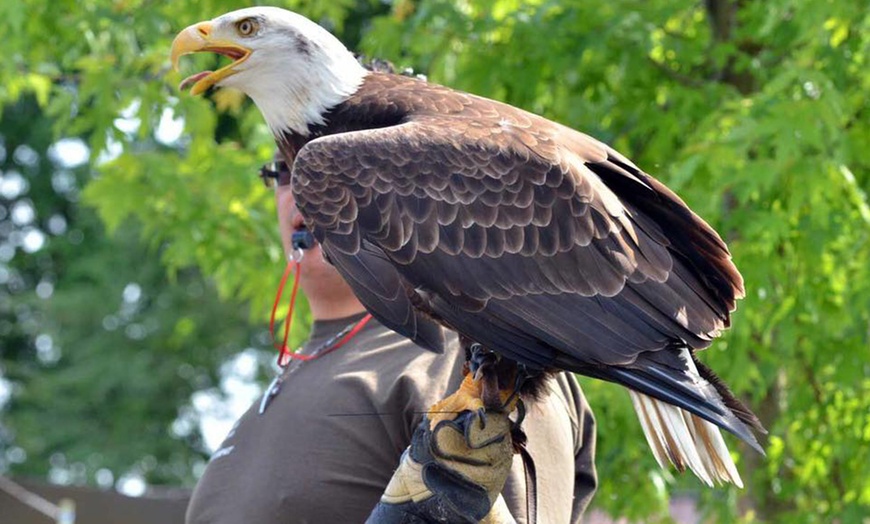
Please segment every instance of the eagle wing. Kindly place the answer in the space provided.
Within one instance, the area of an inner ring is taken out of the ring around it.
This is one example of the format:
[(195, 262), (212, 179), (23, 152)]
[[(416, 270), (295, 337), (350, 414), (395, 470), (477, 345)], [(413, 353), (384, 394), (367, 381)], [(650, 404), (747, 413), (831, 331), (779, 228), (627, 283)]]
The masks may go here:
[(608, 146), (584, 134), (505, 105), (496, 104), (497, 114), (482, 118), (422, 113), (396, 126), (331, 135), (313, 140), (299, 152), (293, 167), (293, 188), (300, 209), (330, 259), (346, 278), (366, 307), (389, 327), (419, 341), (428, 317), (433, 317), (491, 349), (532, 367), (566, 369), (617, 382), (678, 405), (743, 436), (748, 434), (712, 391), (714, 386), (742, 420), (741, 405), (715, 383), (702, 395), (685, 375), (691, 356), (684, 350), (705, 348), (730, 322), (730, 313), (743, 293), (743, 282), (721, 237), (673, 193)]

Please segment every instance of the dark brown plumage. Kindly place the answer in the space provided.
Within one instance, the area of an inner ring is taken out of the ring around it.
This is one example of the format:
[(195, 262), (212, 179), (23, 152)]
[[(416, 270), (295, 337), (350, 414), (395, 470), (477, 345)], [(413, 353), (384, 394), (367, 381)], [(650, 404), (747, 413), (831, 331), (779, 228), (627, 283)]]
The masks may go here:
[[(683, 407), (755, 443), (743, 422), (760, 427), (747, 408), (736, 410), (741, 422), (717, 398), (701, 399), (679, 375), (687, 367), (679, 350), (705, 348), (730, 322), (730, 313), (744, 293), (742, 279), (719, 235), (664, 186), (608, 146), (584, 134), (507, 105), (402, 76), (372, 72), (355, 95), (326, 114), (327, 126), (311, 126), (311, 136), (285, 135), (278, 140), (285, 157), (294, 158), (293, 187), (299, 207), (328, 256), (368, 308), (387, 325), (426, 346), (437, 348), (439, 341), (430, 319), (446, 324), (491, 349), (533, 368), (566, 369), (621, 383)], [(715, 382), (720, 397), (737, 402), (719, 382)]]

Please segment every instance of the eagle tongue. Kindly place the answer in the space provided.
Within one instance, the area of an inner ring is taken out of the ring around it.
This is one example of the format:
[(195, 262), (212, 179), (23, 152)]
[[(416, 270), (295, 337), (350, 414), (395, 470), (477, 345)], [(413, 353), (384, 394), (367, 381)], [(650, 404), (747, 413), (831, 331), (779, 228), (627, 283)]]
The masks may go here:
[(180, 90), (184, 90), (190, 87), (198, 81), (212, 73), (214, 71), (203, 71), (188, 77), (181, 81), (178, 88)]

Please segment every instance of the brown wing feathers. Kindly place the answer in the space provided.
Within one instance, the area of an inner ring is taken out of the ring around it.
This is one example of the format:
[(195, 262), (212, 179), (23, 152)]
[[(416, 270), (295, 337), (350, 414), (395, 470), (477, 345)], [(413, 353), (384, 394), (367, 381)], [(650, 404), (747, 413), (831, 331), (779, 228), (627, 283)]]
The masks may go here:
[[(514, 150), (526, 151), (528, 144), (546, 143), (523, 132), (524, 141), (509, 150), (494, 137), (466, 153), (455, 141), (431, 137), (444, 129), (428, 122), (372, 131), (368, 137), (355, 133), (319, 139), (303, 149), (300, 181), (308, 186), (299, 202), (308, 201), (306, 216), (319, 220), (335, 248), (350, 254), (359, 249), (360, 234), (367, 235), (397, 263), (409, 266), (418, 258), (463, 255), (475, 260), (475, 264), (462, 263), (461, 272), (448, 275), (447, 282), (412, 282), (484, 300), (496, 296), (507, 298), (501, 272), (519, 269), (515, 281), (520, 293), (574, 293), (581, 296), (600, 295), (612, 297), (622, 290), (626, 282), (664, 281), (674, 263), (656, 223), (639, 214), (639, 225), (625, 217), (621, 204), (592, 172), (567, 171), (554, 160), (550, 163), (519, 160)], [(422, 143), (414, 162), (401, 152)], [(335, 172), (315, 183), (308, 180), (328, 171), (331, 167)], [(351, 204), (349, 186), (361, 195)], [(716, 327), (707, 322), (705, 336), (713, 333)], [(313, 160), (332, 159), (329, 167)], [(359, 161), (354, 166), (346, 157), (357, 156)], [(679, 284), (680, 295), (688, 293), (685, 285)], [(455, 129), (460, 137), (465, 129)], [(432, 172), (434, 165), (443, 171)]]
[[(672, 360), (671, 371), (686, 367), (671, 347), (704, 348), (729, 322), (729, 314), (743, 293), (742, 281), (722, 240), (673, 193), (610, 148), (585, 135), (505, 105), (406, 79), (375, 77), (376, 81), (332, 116), (338, 120), (355, 105), (373, 106), (386, 96), (397, 125), (331, 135), (314, 140), (301, 150), (294, 167), (294, 188), (299, 206), (329, 255), (369, 309), (383, 308), (392, 328), (413, 337), (427, 315), (508, 356), (533, 366), (557, 366), (628, 384), (657, 397), (691, 406), (696, 400), (684, 396), (681, 373), (648, 380), (649, 366), (659, 369), (662, 358)], [(721, 401), (716, 399), (696, 413), (733, 431), (741, 429), (720, 411)], [(378, 272), (348, 269), (360, 261), (361, 252), (377, 261)], [(404, 293), (399, 306), (384, 304), (395, 298), (397, 288)], [(389, 290), (385, 290), (379, 271), (388, 271)], [(620, 373), (603, 372), (609, 365), (619, 367)], [(407, 304), (414, 304), (415, 314), (404, 312)], [(658, 362), (644, 357), (657, 351)]]
[[(626, 201), (637, 208), (639, 213), (647, 217), (669, 232), (668, 242), (672, 245), (672, 251), (687, 262), (696, 276), (704, 281), (706, 293), (715, 295), (717, 304), (713, 304), (721, 309), (723, 321), (728, 325), (728, 313), (736, 308), (736, 300), (744, 296), (743, 279), (732, 262), (730, 253), (719, 235), (702, 219), (693, 213), (678, 196), (665, 186), (640, 170), (611, 148), (606, 161), (587, 164), (589, 168), (602, 178), (608, 185)], [(640, 190), (640, 184), (652, 188), (651, 192)]]

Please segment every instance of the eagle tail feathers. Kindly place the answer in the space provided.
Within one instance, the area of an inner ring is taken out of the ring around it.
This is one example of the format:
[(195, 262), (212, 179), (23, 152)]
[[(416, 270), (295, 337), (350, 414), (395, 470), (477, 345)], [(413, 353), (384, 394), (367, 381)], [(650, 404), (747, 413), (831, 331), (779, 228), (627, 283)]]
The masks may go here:
[(764, 434), (768, 433), (756, 415), (742, 402), (732, 393), (728, 387), (711, 369), (701, 362), (693, 355), (691, 355), (695, 371), (705, 380), (713, 386), (722, 399), (723, 402), (734, 415), (741, 421), (759, 433)]
[(742, 488), (743, 482), (731, 457), (720, 431), (717, 426), (683, 409), (630, 389), (631, 398), (647, 440), (659, 465), (664, 468), (669, 461), (679, 470), (683, 471), (688, 468), (705, 483), (712, 487), (716, 483), (730, 482)]
[(647, 395), (691, 413), (715, 425), (732, 433), (763, 455), (764, 451), (751, 431), (752, 426), (746, 423), (723, 402), (721, 393), (711, 384), (697, 374), (694, 380), (680, 374), (675, 374), (662, 369), (653, 372), (652, 368), (644, 370), (633, 368), (605, 368), (607, 372), (591, 375), (616, 382), (634, 391)]

